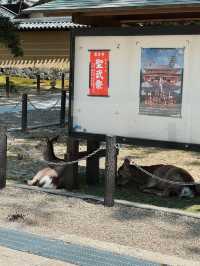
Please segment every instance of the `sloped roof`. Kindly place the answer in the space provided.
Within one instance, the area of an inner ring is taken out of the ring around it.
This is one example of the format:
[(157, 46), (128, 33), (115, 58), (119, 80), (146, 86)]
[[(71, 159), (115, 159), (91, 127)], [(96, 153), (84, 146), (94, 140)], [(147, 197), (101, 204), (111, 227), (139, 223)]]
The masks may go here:
[(75, 28), (86, 27), (85, 25), (77, 24), (72, 22), (72, 18), (68, 16), (69, 17), (47, 17), (37, 18), (19, 19), (15, 19), (14, 22), (18, 23), (18, 28), (22, 30), (29, 30), (33, 29), (37, 30), (44, 29), (62, 29)]
[(80, 10), (94, 9), (117, 8), (143, 8), (148, 7), (169, 6), (196, 5), (200, 5), (200, 0), (56, 0), (40, 5), (34, 6), (23, 11), (27, 12), (38, 11), (67, 10), (73, 12), (71, 11)]
[(22, 10), (31, 6), (29, 5), (24, 2), (20, 3), (19, 1), (18, 3), (12, 4), (5, 4), (2, 6), (8, 9), (8, 10), (15, 13), (15, 14), (19, 14), (21, 11)]
[(3, 17), (12, 19), (18, 14), (15, 13), (3, 6), (0, 6), (0, 17)]

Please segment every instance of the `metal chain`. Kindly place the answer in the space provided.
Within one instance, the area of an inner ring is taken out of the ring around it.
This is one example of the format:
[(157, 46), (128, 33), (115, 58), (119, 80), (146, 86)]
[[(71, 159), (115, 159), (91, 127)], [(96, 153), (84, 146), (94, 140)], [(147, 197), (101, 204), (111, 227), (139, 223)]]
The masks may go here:
[(200, 185), (200, 182), (190, 182), (186, 183), (182, 182), (178, 182), (165, 179), (163, 179), (147, 171), (140, 166), (138, 165), (134, 162), (131, 163), (135, 166), (135, 167), (141, 171), (154, 179), (155, 179), (161, 182), (166, 183), (173, 185), (188, 186)]
[(28, 97), (28, 101), (29, 103), (35, 110), (40, 111), (49, 111), (53, 109), (58, 103), (60, 100), (60, 98), (58, 98), (54, 104), (50, 107), (45, 109), (42, 109), (38, 108)]
[[(132, 162), (133, 165), (142, 172), (154, 179), (155, 179), (161, 182), (166, 183), (173, 185), (185, 186), (189, 186), (200, 185), (200, 182), (189, 182), (187, 183), (183, 182), (179, 182), (163, 179), (149, 172), (138, 165), (134, 162)], [(104, 149), (101, 146), (100, 148), (85, 156), (76, 160), (74, 160), (66, 162), (53, 162), (42, 159), (41, 162), (44, 162), (48, 164), (60, 166), (68, 165), (72, 165), (92, 157), (100, 151)], [(30, 156), (30, 152), (26, 151), (26, 150), (19, 146), (18, 145), (19, 150), (23, 151), (29, 158)], [(15, 138), (11, 136), (11, 135), (7, 133), (7, 136), (10, 140), (11, 138), (11, 145), (15, 142)], [(119, 144), (116, 144), (116, 148), (119, 149)]]
[[(55, 162), (49, 161), (42, 159), (39, 161), (44, 162), (48, 164), (61, 166), (64, 165), (71, 165), (87, 159), (93, 156), (99, 152), (99, 151), (103, 149), (103, 148), (99, 147), (101, 148), (99, 148), (91, 153), (83, 157), (76, 160), (74, 160), (67, 162), (68, 161), (64, 162)], [(15, 142), (15, 138), (11, 136), (11, 135), (7, 133), (7, 138), (11, 140), (10, 143), (11, 141), (10, 145), (12, 146)], [(19, 149), (20, 150), (24, 153), (30, 158), (30, 152), (29, 152), (23, 148), (17, 145)]]
[(45, 162), (49, 164), (62, 166), (65, 165), (72, 165), (84, 160), (85, 160), (92, 157), (100, 151), (104, 149), (100, 147), (101, 148), (99, 148), (91, 153), (83, 157), (76, 160), (69, 161), (67, 162), (53, 162), (42, 159), (41, 162)]

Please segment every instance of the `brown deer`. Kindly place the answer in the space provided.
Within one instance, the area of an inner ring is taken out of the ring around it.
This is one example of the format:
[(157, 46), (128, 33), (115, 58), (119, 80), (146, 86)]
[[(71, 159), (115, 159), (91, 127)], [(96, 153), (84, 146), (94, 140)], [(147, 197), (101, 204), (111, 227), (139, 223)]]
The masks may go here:
[(42, 151), (44, 160), (51, 162), (63, 162), (66, 160), (59, 158), (55, 155), (54, 148), (53, 144), (58, 141), (59, 136), (58, 135), (54, 137), (50, 139), (51, 138), (46, 137), (45, 140), (45, 145), (41, 147), (43, 148)]
[(173, 165), (166, 165), (162, 164), (147, 166), (140, 166), (145, 170), (154, 175), (160, 177), (161, 181), (150, 176), (138, 169), (135, 165), (131, 165), (129, 158), (126, 158), (122, 166), (118, 170), (118, 174), (116, 180), (118, 186), (130, 185), (132, 183), (136, 184), (142, 192), (151, 193), (161, 196), (173, 196), (173, 195), (181, 197), (193, 197), (199, 194), (198, 189), (199, 191), (199, 186), (195, 185), (191, 186), (184, 185), (184, 186), (176, 184), (166, 183), (167, 180), (176, 182), (189, 183), (193, 183), (195, 182), (192, 176), (185, 170), (181, 168), (177, 167)]
[(43, 148), (43, 152), (42, 150), (44, 160), (49, 161), (47, 162), (59, 163), (63, 162), (63, 164), (57, 165), (52, 165), (49, 163), (48, 167), (46, 167), (40, 170), (32, 179), (27, 181), (27, 184), (31, 186), (37, 186), (45, 188), (65, 188), (69, 190), (73, 189), (74, 185), (74, 181), (71, 174), (70, 170), (70, 166), (66, 164), (64, 164), (65, 160), (57, 157), (56, 156), (54, 152), (54, 148), (53, 143), (57, 141), (58, 137), (59, 136), (57, 136), (50, 139), (48, 138), (44, 139), (46, 140), (45, 146)]

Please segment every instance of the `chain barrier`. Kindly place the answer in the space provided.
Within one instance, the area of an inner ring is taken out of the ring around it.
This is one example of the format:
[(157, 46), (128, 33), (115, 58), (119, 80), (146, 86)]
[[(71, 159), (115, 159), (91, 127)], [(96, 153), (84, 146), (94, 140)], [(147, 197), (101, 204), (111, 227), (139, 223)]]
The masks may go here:
[(76, 160), (69, 161), (63, 162), (53, 162), (45, 160), (43, 159), (39, 161), (43, 162), (48, 163), (48, 164), (61, 166), (68, 165), (72, 165), (84, 160), (85, 160), (92, 157), (98, 153), (100, 151), (104, 149), (100, 147), (101, 148), (99, 148), (91, 153), (83, 157)]
[(59, 103), (60, 99), (59, 97), (56, 101), (51, 107), (44, 109), (38, 108), (28, 97), (28, 101), (31, 106), (37, 111), (51, 111), (54, 107), (55, 109), (55, 106)]
[[(68, 165), (72, 165), (84, 160), (85, 160), (92, 157), (100, 151), (104, 149), (101, 147), (91, 153), (83, 157), (76, 160), (69, 161), (63, 162), (55, 162), (49, 161), (42, 159), (40, 161), (48, 164), (60, 166)], [(23, 153), (27, 155), (28, 158), (30, 158), (30, 154), (31, 155), (29, 151), (25, 150), (24, 148), (19, 146), (21, 144), (17, 144), (16, 146), (15, 139), (15, 138), (9, 134), (7, 132), (7, 137), (9, 141), (10, 139), (10, 144), (8, 140), (8, 142), (11, 146), (12, 147), (14, 143), (16, 147), (17, 145), (19, 149), (19, 150), (23, 152)]]
[(189, 183), (181, 182), (173, 181), (165, 179), (163, 179), (147, 171), (140, 166), (138, 165), (134, 162), (132, 162), (133, 165), (142, 172), (146, 174), (152, 178), (157, 180), (163, 183), (167, 183), (173, 185), (188, 186), (200, 185), (200, 182), (187, 182)]
[[(200, 185), (200, 182), (187, 182), (189, 183), (173, 181), (165, 179), (160, 178), (160, 177), (153, 174), (144, 169), (140, 166), (134, 162), (132, 162), (132, 166), (133, 164), (137, 169), (154, 179), (158, 180), (159, 182), (166, 183), (173, 185), (185, 186), (189, 186)], [(105, 149), (102, 146), (91, 153), (83, 157), (76, 160), (69, 161), (63, 162), (55, 162), (49, 161), (42, 159), (40, 161), (48, 164), (51, 165), (59, 166), (72, 165), (92, 157), (98, 153), (100, 151)], [(15, 138), (11, 136), (11, 135), (7, 133), (7, 137), (9, 141), (10, 138), (11, 142), (10, 145), (12, 146), (15, 142)], [(30, 152), (29, 152), (23, 148), (17, 145), (19, 149), (20, 150), (30, 158)], [(119, 149), (120, 145), (118, 144), (116, 144), (116, 149)]]

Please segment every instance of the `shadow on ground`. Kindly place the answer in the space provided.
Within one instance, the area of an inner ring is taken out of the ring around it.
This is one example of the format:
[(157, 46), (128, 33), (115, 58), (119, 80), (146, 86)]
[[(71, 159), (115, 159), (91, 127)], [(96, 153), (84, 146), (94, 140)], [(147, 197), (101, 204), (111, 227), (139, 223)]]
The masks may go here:
[[(200, 213), (200, 197), (197, 197), (189, 199), (184, 198), (172, 197), (168, 197), (166, 198), (141, 192), (135, 187), (129, 187), (125, 188), (116, 188), (115, 194), (115, 198), (117, 199), (126, 200), (133, 202), (144, 204), (148, 204), (160, 207), (174, 208), (176, 209), (185, 210), (193, 212)], [(104, 172), (102, 169), (101, 171), (99, 184), (95, 186), (89, 186), (85, 185), (85, 183), (84, 168), (82, 168), (80, 175), (79, 175), (82, 183), (79, 192), (103, 197), (104, 195)]]

